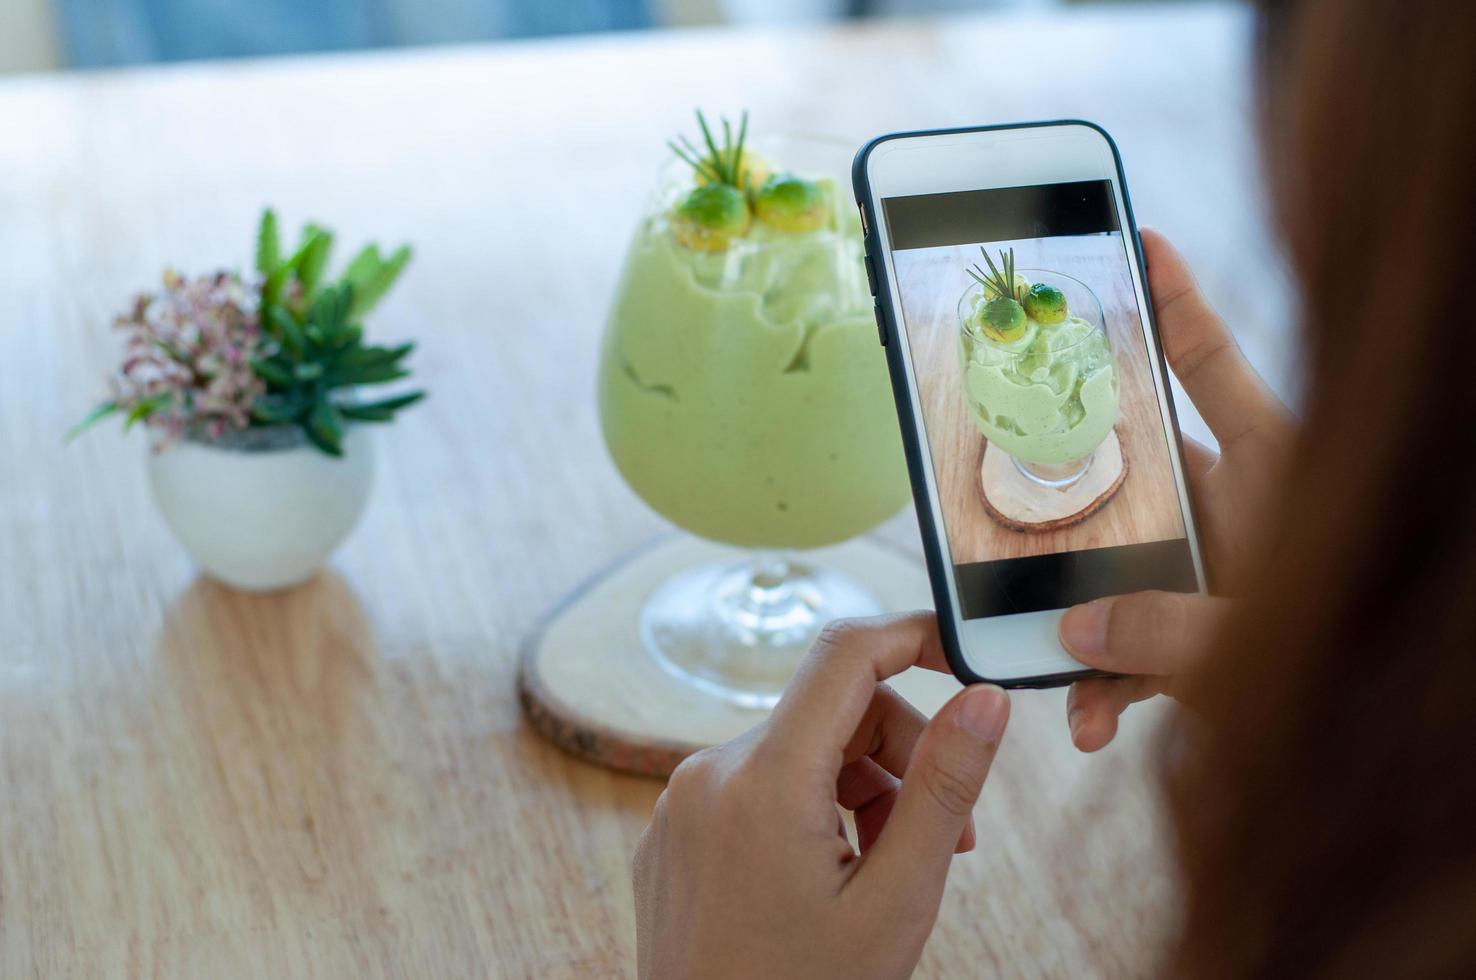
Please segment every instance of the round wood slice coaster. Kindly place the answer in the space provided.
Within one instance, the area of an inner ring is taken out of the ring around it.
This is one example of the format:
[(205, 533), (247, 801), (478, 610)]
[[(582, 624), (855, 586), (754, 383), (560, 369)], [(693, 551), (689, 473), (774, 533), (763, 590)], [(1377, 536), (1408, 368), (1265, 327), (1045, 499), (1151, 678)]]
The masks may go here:
[(1095, 452), (1091, 467), (1083, 478), (1069, 487), (1058, 489), (1044, 487), (1030, 480), (1019, 471), (1009, 454), (986, 442), (981, 462), (979, 484), (984, 507), (995, 521), (1014, 530), (1036, 532), (1056, 530), (1082, 522), (1102, 508), (1120, 489), (1127, 475), (1128, 462), (1115, 428)]
[[(520, 663), (518, 696), (530, 725), (563, 749), (606, 767), (635, 774), (665, 777), (690, 753), (732, 737), (767, 717), (766, 710), (741, 708), (689, 686), (662, 669), (644, 647), (637, 630), (640, 606), (657, 586), (678, 571), (706, 562), (741, 562), (744, 553), (682, 535), (639, 550), (591, 580), (560, 604), (524, 645)], [(909, 552), (875, 538), (863, 538), (805, 554), (805, 560), (842, 571), (867, 588), (888, 612), (932, 607), (931, 594), (924, 565)], [(915, 669), (895, 679), (894, 686), (924, 712), (931, 713), (959, 689), (953, 677)]]

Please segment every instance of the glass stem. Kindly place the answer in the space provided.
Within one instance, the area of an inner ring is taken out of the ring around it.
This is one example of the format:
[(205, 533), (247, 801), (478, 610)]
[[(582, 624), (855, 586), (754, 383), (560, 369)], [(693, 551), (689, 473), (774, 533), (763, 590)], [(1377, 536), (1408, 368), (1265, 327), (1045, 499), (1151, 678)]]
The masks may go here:
[(641, 610), (640, 629), (643, 642), (665, 670), (707, 692), (744, 707), (772, 707), (821, 628), (833, 619), (877, 614), (881, 606), (863, 588), (845, 576), (786, 551), (751, 552), (741, 560), (700, 566), (677, 574), (657, 588)]
[(792, 566), (788, 552), (762, 552), (754, 556), (750, 566), (750, 582), (744, 604), (755, 616), (763, 616), (763, 612), (787, 605), (793, 598), (793, 589), (790, 580)]

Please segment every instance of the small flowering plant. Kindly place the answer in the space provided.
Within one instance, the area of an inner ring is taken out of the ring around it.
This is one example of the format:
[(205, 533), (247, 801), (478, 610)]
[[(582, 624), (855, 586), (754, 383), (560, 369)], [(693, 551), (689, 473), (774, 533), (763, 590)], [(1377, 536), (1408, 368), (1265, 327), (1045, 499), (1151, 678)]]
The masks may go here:
[(360, 387), (394, 382), (410, 375), (403, 363), (414, 344), (383, 347), (364, 344), (362, 319), (391, 287), (411, 258), (406, 246), (384, 258), (375, 244), (360, 250), (336, 280), (325, 279), (334, 233), (309, 223), (291, 254), (282, 251), (275, 213), (267, 209), (258, 228), (255, 274), (248, 279), (228, 270), (193, 279), (166, 271), (160, 292), (142, 295), (114, 323), (125, 332), (124, 361), (111, 383), (112, 395), (73, 429), (70, 437), (108, 416), (122, 414), (127, 428), (140, 421), (160, 431), (159, 449), (185, 437), (215, 443), (235, 432), (254, 427), (296, 425), (324, 453), (341, 456), (345, 426), (354, 422), (389, 422), (399, 411), (424, 397), (419, 390), (367, 402), (353, 396)]

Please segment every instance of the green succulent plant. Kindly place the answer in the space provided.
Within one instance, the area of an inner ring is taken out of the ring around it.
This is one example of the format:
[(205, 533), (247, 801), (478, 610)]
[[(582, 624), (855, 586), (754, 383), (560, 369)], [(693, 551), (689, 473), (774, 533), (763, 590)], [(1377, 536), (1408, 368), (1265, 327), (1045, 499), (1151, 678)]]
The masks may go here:
[(357, 400), (351, 393), (359, 387), (385, 384), (407, 378), (410, 373), (403, 363), (414, 347), (413, 342), (390, 347), (365, 344), (361, 321), (386, 294), (411, 259), (411, 249), (404, 245), (385, 258), (373, 243), (359, 251), (336, 280), (325, 279), (334, 240), (332, 231), (308, 223), (294, 252), (283, 254), (275, 212), (269, 209), (262, 216), (257, 236), (256, 269), (262, 278), (259, 318), (266, 342), (250, 365), (268, 389), (250, 408), (253, 425), (297, 424), (320, 451), (340, 457), (345, 428), (349, 422), (389, 422), (396, 413), (425, 397), (420, 390), (372, 401)]

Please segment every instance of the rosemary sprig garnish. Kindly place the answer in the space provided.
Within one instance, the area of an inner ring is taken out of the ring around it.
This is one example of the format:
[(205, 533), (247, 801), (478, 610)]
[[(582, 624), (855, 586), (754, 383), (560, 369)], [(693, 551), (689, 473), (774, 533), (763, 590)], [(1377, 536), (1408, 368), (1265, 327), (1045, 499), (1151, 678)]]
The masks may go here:
[(981, 246), (980, 251), (989, 268), (987, 275), (978, 265), (970, 266), (966, 271), (985, 290), (993, 290), (998, 297), (1016, 299), (1015, 292), (1015, 261), (1013, 247), (1007, 252), (1000, 250), (1000, 262), (1004, 267), (1003, 271), (998, 267), (985, 249)]
[(731, 124), (727, 118), (722, 118), (723, 144), (719, 147), (701, 109), (696, 114), (706, 148), (705, 152), (697, 147), (684, 135), (679, 137), (680, 143), (668, 141), (668, 145), (677, 156), (694, 169), (699, 177), (708, 181), (741, 189), (742, 161), (748, 125), (748, 111), (742, 114), (735, 143)]

